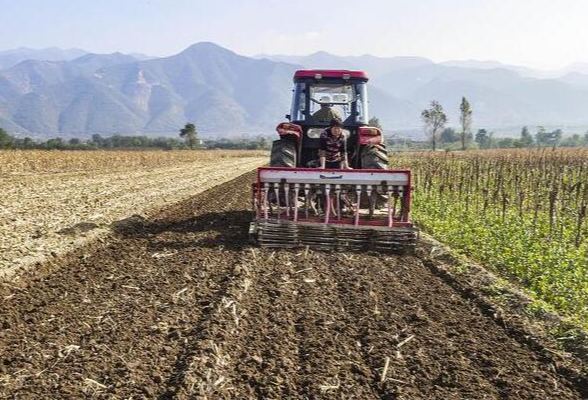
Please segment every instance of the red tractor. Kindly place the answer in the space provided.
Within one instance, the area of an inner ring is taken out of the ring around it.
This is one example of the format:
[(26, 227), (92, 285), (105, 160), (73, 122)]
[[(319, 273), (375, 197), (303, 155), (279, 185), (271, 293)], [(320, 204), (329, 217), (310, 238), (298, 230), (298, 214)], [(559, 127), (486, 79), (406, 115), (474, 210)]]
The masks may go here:
[[(253, 206), (255, 214), (250, 231), (252, 239), (261, 246), (274, 247), (293, 247), (308, 246), (321, 249), (351, 248), (361, 250), (405, 251), (414, 249), (418, 236), (418, 231), (409, 220), (411, 190), (412, 190), (410, 170), (388, 170), (388, 157), (381, 129), (368, 126), (367, 76), (365, 72), (341, 70), (300, 70), (295, 73), (291, 113), (285, 117), (290, 121), (281, 123), (276, 127), (280, 138), (272, 143), (270, 167), (258, 168), (258, 180), (253, 186)], [(321, 136), (333, 118), (342, 120), (350, 169), (319, 169), (319, 152)]]

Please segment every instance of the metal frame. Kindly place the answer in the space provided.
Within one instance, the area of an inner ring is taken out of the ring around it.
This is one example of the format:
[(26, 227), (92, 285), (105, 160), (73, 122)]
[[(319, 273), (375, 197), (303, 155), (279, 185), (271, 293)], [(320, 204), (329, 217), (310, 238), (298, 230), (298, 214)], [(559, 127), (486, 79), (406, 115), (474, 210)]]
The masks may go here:
[[(263, 167), (258, 169), (256, 182), (253, 186), (253, 204), (256, 220), (263, 221), (273, 220), (306, 223), (338, 225), (342, 227), (362, 227), (392, 229), (414, 227), (409, 219), (411, 194), (412, 190), (411, 170), (389, 170), (373, 169), (361, 170)], [(309, 216), (308, 205), (305, 203), (305, 214), (300, 217), (298, 199), (301, 193), (307, 199), (313, 190), (323, 193), (326, 206), (324, 218)], [(343, 218), (341, 211), (341, 193), (353, 193), (356, 197), (352, 218)], [(384, 216), (373, 214), (376, 193), (387, 197), (387, 212)], [(277, 213), (270, 212), (271, 205), (269, 199), (270, 191), (277, 201)], [(369, 201), (368, 214), (362, 214), (361, 202), (364, 197)], [(395, 203), (400, 198), (400, 212), (396, 215), (396, 204)], [(284, 210), (281, 209), (281, 198), (284, 199)], [(332, 202), (333, 193), (336, 201)], [(292, 198), (294, 204), (290, 204)]]

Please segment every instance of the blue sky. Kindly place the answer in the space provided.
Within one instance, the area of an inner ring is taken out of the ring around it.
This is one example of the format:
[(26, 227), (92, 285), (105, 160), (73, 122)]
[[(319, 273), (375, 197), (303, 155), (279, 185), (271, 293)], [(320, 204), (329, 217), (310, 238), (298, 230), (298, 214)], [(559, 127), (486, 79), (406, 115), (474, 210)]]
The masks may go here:
[(588, 0), (493, 0), (424, 0), (418, 1), (392, 0), (293, 0), (241, 0), (0, 0), (0, 51), (22, 46), (37, 48), (53, 46), (65, 48), (76, 47), (95, 52), (137, 52), (163, 56), (177, 53), (191, 44), (201, 41), (212, 41), (244, 55), (264, 53), (305, 54), (320, 50), (342, 55), (356, 55), (368, 53), (381, 56), (418, 55), (441, 61), (456, 59), (487, 59), (539, 68), (558, 68), (575, 61), (588, 62)]

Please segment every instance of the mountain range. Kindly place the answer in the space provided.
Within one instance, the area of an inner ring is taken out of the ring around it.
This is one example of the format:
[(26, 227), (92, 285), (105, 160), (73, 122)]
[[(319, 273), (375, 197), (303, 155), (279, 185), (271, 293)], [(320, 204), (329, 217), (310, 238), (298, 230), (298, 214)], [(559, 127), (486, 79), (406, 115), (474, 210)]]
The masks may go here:
[(130, 134), (175, 135), (186, 122), (194, 122), (203, 137), (269, 135), (289, 110), (293, 72), (302, 68), (356, 69), (366, 70), (370, 78), (370, 114), (379, 118), (386, 130), (417, 134), (421, 132), (420, 112), (433, 100), (438, 100), (445, 107), (451, 124), (457, 125), (460, 99), (465, 95), (473, 106), (475, 126), (496, 129), (517, 129), (524, 125), (588, 127), (588, 65), (578, 63), (560, 71), (539, 71), (492, 61), (451, 61), (439, 63), (420, 57), (337, 56), (326, 52), (319, 52), (306, 56), (268, 55), (245, 57), (212, 43), (196, 43), (178, 54), (160, 59), (137, 54), (93, 54), (80, 49), (62, 50), (54, 48), (41, 50), (22, 49), (0, 52), (0, 126), (19, 136), (48, 137), (87, 137), (92, 134)]

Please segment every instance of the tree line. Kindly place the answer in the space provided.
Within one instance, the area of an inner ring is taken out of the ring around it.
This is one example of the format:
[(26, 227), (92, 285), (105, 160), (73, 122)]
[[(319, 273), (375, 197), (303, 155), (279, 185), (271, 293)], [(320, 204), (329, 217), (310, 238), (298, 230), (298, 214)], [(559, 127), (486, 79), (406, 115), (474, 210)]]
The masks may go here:
[(66, 139), (58, 137), (45, 140), (36, 140), (30, 137), (18, 138), (12, 136), (0, 127), (0, 149), (28, 149), (51, 150), (112, 150), (123, 149), (128, 150), (132, 149), (143, 150), (176, 150), (199, 149), (231, 149), (248, 150), (269, 149), (269, 142), (263, 137), (248, 139), (241, 138), (237, 139), (199, 140), (194, 124), (187, 124), (180, 132), (180, 138), (166, 137), (132, 136), (119, 135), (105, 136), (95, 134), (89, 139), (72, 138)]
[[(475, 147), (483, 149), (498, 148), (554, 147), (571, 147), (588, 146), (588, 131), (584, 135), (574, 134), (564, 139), (564, 132), (560, 129), (549, 131), (543, 126), (537, 127), (537, 132), (533, 135), (527, 126), (523, 126), (519, 137), (495, 137), (493, 132), (489, 132), (485, 129), (479, 129), (474, 136), (471, 130), (473, 115), (473, 109), (466, 98), (462, 97), (460, 108), (460, 131), (446, 127), (448, 118), (441, 104), (437, 101), (432, 101), (429, 108), (422, 111), (421, 116), (431, 149), (436, 150), (439, 143), (445, 145), (447, 149), (460, 149), (465, 150), (469, 147)], [(400, 143), (391, 143), (395, 145)]]
[[(557, 147), (573, 147), (588, 146), (588, 132), (582, 135), (574, 134), (564, 138), (564, 133), (560, 128), (550, 131), (540, 125), (535, 133), (531, 133), (528, 127), (523, 127), (518, 137), (496, 137), (494, 133), (484, 129), (478, 129), (474, 135), (471, 131), (473, 110), (464, 96), (460, 106), (460, 130), (446, 126), (448, 119), (440, 103), (433, 101), (430, 107), (421, 114), (429, 140), (425, 143), (393, 134), (387, 137), (389, 147), (416, 149), (436, 149), (440, 146), (448, 150), (475, 148), (487, 149), (496, 148)], [(0, 127), (0, 149), (80, 150), (152, 149), (158, 150), (215, 149), (268, 150), (272, 143), (262, 136), (252, 139), (232, 138), (200, 140), (195, 126), (190, 123), (180, 129), (179, 138), (167, 137), (134, 136), (114, 135), (106, 137), (96, 133), (89, 139), (72, 138), (66, 139), (57, 137), (46, 140), (36, 140), (29, 137), (15, 138)], [(372, 117), (368, 125), (382, 128), (378, 117)]]

